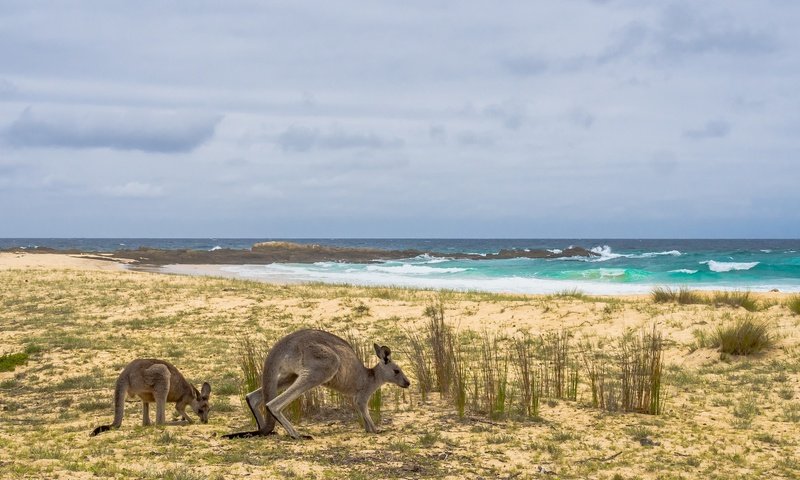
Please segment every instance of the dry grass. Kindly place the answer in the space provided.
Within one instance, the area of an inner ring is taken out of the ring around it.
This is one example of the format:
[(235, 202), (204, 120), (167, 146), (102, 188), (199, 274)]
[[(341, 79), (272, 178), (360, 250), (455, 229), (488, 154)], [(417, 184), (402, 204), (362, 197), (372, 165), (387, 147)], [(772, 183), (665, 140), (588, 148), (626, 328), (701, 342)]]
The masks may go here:
[[(796, 317), (784, 307), (752, 312), (754, 322), (770, 321), (777, 344), (756, 356), (721, 359), (715, 351), (701, 346), (689, 352), (693, 331), (725, 323), (731, 309), (705, 304), (654, 303), (651, 298), (604, 299), (567, 295), (547, 297), (500, 296), (321, 285), (282, 286), (214, 278), (163, 276), (143, 273), (48, 270), (0, 271), (0, 343), (4, 353), (27, 352), (28, 362), (0, 375), (0, 477), (5, 478), (339, 478), (529, 478), (550, 470), (559, 478), (797, 478), (800, 467), (793, 459), (800, 444), (800, 409), (795, 392), (800, 382), (800, 337)], [(238, 359), (243, 334), (253, 338), (254, 359), (277, 337), (302, 326), (353, 334), (355, 344), (388, 344), (414, 384), (411, 389), (382, 388), (380, 435), (366, 435), (351, 410), (340, 405), (339, 399), (326, 397), (316, 411), (302, 411), (302, 429), (316, 438), (311, 442), (291, 442), (281, 430), (273, 437), (233, 441), (219, 438), (249, 423), (249, 411), (240, 404), (239, 387), (245, 377)], [(128, 403), (122, 429), (89, 439), (91, 428), (110, 420), (113, 382), (122, 367), (134, 357), (164, 357), (177, 365), (195, 385), (207, 379), (212, 385), (212, 414), (208, 425), (141, 427), (138, 403)], [(657, 395), (645, 384), (630, 381), (634, 410), (660, 403), (662, 414), (606, 413), (609, 403), (623, 404), (621, 365), (631, 364), (630, 358), (642, 360), (629, 372), (633, 380), (658, 373), (663, 390)], [(564, 378), (560, 398), (540, 402), (542, 362), (561, 362), (548, 373), (552, 390)], [(438, 380), (429, 329), (434, 319), (443, 362), (451, 362)], [(634, 352), (653, 344), (652, 325), (659, 327), (661, 354), (646, 356)], [(431, 377), (423, 397), (417, 375)], [(416, 353), (409, 336), (416, 336), (422, 354)], [(627, 335), (632, 343), (624, 348), (619, 341)], [(578, 383), (571, 383), (571, 372), (578, 370)], [(631, 351), (626, 364), (619, 355)]]

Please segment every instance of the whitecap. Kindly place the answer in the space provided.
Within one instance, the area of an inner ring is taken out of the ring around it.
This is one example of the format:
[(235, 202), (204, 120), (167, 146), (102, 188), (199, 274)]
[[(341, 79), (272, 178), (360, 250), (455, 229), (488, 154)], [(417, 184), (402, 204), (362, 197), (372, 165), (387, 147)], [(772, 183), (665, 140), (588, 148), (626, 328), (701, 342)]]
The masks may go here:
[(689, 275), (694, 274), (698, 272), (698, 270), (688, 269), (678, 269), (676, 270), (670, 270), (669, 273), (676, 273), (691, 274)]
[(630, 258), (648, 258), (660, 256), (681, 256), (682, 252), (675, 250), (669, 250), (671, 251), (653, 252), (649, 252), (638, 255), (631, 255)]
[(466, 268), (451, 267), (449, 268), (438, 268), (419, 265), (403, 264), (396, 266), (374, 265), (368, 265), (366, 268), (367, 271), (374, 272), (405, 275), (424, 275), (450, 273), (458, 273), (466, 271)]
[(602, 246), (593, 247), (590, 251), (600, 256), (598, 257), (593, 257), (588, 260), (590, 261), (605, 261), (617, 258), (624, 257), (621, 254), (613, 253), (611, 247), (606, 245)]
[(215, 246), (208, 251), (214, 251), (221, 250), (222, 248), (222, 247), (218, 245), (216, 246)]
[(414, 258), (414, 260), (420, 260), (427, 264), (433, 264), (446, 262), (451, 259), (446, 258), (433, 256), (427, 253), (424, 253)]
[(759, 262), (719, 262), (712, 260), (700, 262), (702, 264), (707, 264), (710, 270), (714, 272), (721, 273), (733, 271), (738, 271), (749, 270), (759, 264)]
[(547, 249), (548, 252), (558, 255), (563, 253), (563, 250), (559, 249)]

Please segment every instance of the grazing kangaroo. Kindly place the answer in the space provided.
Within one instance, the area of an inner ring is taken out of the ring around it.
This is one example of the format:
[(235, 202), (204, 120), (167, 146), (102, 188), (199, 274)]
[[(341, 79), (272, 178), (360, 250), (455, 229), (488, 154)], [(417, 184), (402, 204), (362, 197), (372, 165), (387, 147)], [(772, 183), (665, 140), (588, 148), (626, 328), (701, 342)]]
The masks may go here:
[(209, 407), (209, 399), (211, 388), (209, 383), (204, 383), (199, 391), (183, 377), (181, 373), (170, 363), (162, 360), (154, 359), (137, 359), (128, 364), (118, 377), (115, 388), (114, 397), (115, 412), (113, 424), (96, 427), (89, 436), (95, 436), (101, 433), (121, 426), (124, 410), (124, 403), (126, 398), (133, 398), (138, 396), (142, 401), (143, 409), (143, 425), (150, 425), (149, 403), (156, 402), (156, 424), (165, 424), (165, 408), (167, 402), (174, 402), (177, 411), (185, 422), (192, 422), (184, 410), (189, 405), (204, 424), (208, 422)]
[[(383, 383), (393, 383), (403, 388), (409, 388), (410, 382), (392, 359), (389, 347), (374, 345), (375, 352), (380, 361), (373, 369), (364, 366), (349, 343), (337, 336), (321, 330), (306, 329), (294, 332), (280, 339), (270, 350), (264, 363), (262, 375), (262, 388), (249, 393), (246, 397), (248, 405), (256, 419), (259, 429), (255, 431), (227, 434), (224, 438), (238, 438), (273, 434), (276, 419), (292, 438), (302, 438), (282, 412), (290, 403), (312, 388), (322, 385), (337, 391), (351, 398), (362, 418), (367, 432), (377, 434), (377, 429), (368, 412), (368, 400)], [(264, 419), (261, 405), (265, 405), (268, 413)]]

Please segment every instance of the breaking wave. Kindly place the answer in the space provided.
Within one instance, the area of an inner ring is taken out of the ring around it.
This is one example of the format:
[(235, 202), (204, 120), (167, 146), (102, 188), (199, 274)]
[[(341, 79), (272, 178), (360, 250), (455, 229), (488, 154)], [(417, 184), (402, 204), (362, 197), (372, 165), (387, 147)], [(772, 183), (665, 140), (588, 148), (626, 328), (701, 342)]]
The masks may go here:
[(707, 260), (699, 263), (708, 265), (709, 270), (719, 273), (723, 273), (733, 271), (741, 271), (750, 270), (756, 266), (761, 262), (719, 262), (712, 260)]

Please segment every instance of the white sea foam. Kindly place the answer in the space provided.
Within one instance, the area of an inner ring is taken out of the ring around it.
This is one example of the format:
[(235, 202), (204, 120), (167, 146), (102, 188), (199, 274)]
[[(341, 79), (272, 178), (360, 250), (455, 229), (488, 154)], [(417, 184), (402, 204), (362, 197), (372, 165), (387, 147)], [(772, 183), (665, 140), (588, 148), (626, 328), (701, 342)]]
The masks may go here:
[[(518, 276), (494, 277), (471, 275), (404, 275), (392, 273), (369, 271), (362, 265), (336, 263), (324, 267), (304, 264), (236, 265), (206, 267), (207, 271), (199, 271), (186, 265), (169, 265), (162, 268), (167, 273), (226, 275), (263, 281), (287, 283), (316, 282), (373, 286), (390, 286), (416, 288), (515, 293), (550, 294), (572, 289), (595, 295), (648, 294), (657, 285), (678, 288), (680, 284), (666, 285), (662, 282), (655, 283), (638, 283), (619, 282), (597, 279), (586, 279), (576, 278), (563, 280), (534, 278)], [(783, 292), (800, 292), (800, 286), (796, 284), (776, 283), (752, 285), (747, 290), (756, 291), (768, 291), (776, 287)], [(743, 286), (736, 284), (712, 284), (695, 288), (714, 290), (740, 290)]]
[(451, 259), (446, 258), (433, 256), (427, 253), (414, 257), (414, 260), (420, 260), (427, 264), (433, 264), (446, 262)]
[(675, 250), (669, 250), (671, 251), (653, 252), (649, 252), (638, 255), (630, 255), (629, 258), (648, 258), (660, 256), (681, 256), (682, 252)]
[(707, 264), (711, 271), (719, 273), (723, 273), (733, 271), (738, 271), (749, 270), (759, 264), (759, 262), (719, 262), (712, 260), (700, 262), (702, 264)]
[(669, 273), (679, 273), (690, 274), (694, 274), (698, 272), (698, 270), (686, 269), (678, 269), (676, 270), (670, 270)]
[(772, 253), (772, 250), (770, 249), (761, 249), (760, 251), (763, 253)]
[(559, 249), (547, 249), (547, 251), (557, 255), (563, 253), (563, 250)]
[[(288, 264), (271, 264), (269, 265), (243, 265), (218, 267), (223, 272), (250, 279), (270, 281), (301, 282), (318, 282), (375, 286), (388, 286), (466, 291), (503, 292), (512, 293), (534, 293), (551, 294), (574, 288), (590, 294), (626, 294), (647, 293), (653, 289), (652, 285), (597, 282), (582, 280), (575, 281), (557, 280), (549, 280), (515, 276), (503, 277), (487, 277), (471, 278), (457, 275), (447, 276), (416, 275), (400, 274), (396, 271), (378, 271), (351, 265), (347, 268), (322, 268), (311, 265)], [(180, 273), (180, 266), (171, 266), (167, 270)]]
[(590, 259), (596, 261), (604, 261), (622, 257), (624, 255), (613, 253), (611, 247), (605, 245), (592, 248), (590, 251), (600, 256)]
[(218, 245), (213, 247), (208, 251), (214, 251), (221, 250), (222, 248), (222, 247)]
[(434, 274), (457, 273), (466, 271), (466, 268), (450, 267), (452, 268), (439, 268), (420, 265), (403, 264), (395, 266), (379, 265), (368, 265), (366, 268), (367, 271), (393, 274), (410, 275), (429, 275)]

